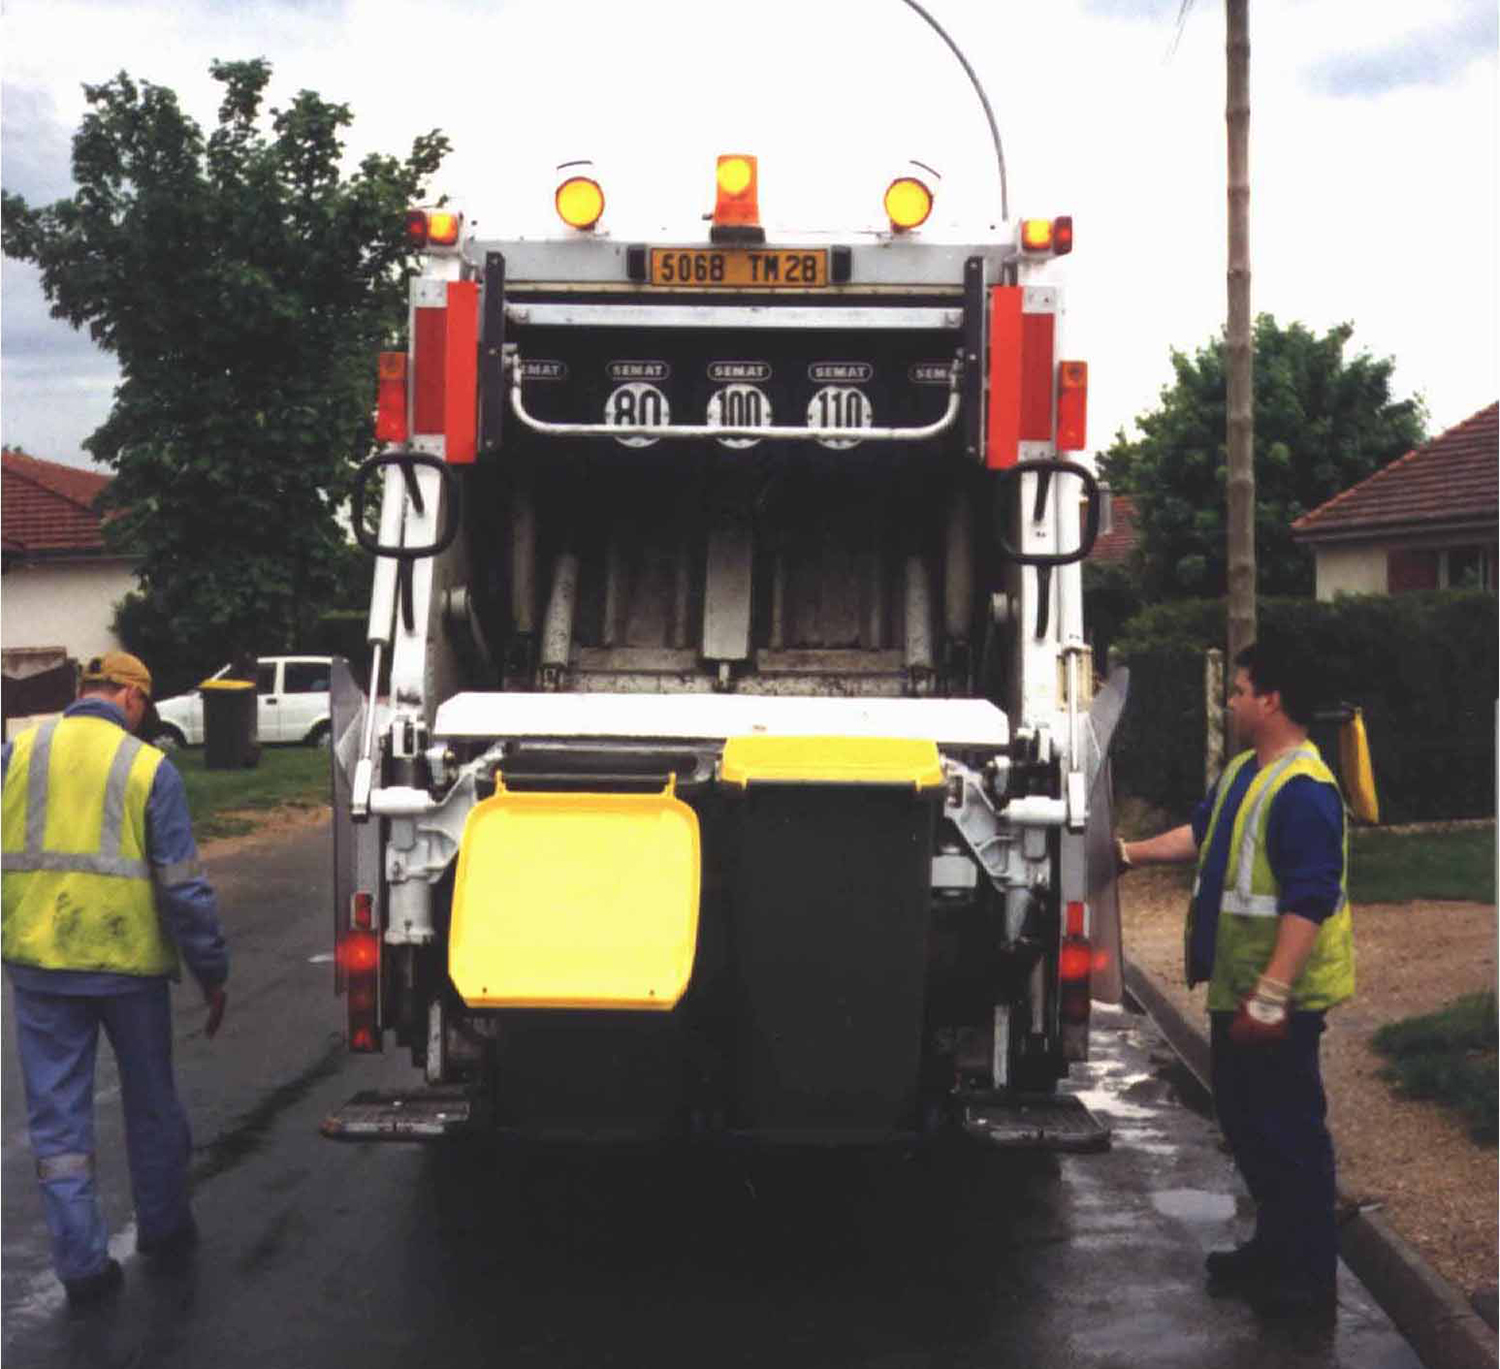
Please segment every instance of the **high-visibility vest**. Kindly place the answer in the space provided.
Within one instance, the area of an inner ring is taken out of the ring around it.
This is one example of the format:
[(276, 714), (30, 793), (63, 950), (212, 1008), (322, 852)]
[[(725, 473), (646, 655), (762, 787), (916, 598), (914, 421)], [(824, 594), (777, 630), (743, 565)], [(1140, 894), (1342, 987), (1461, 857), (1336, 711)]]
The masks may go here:
[[(1207, 1006), (1210, 1011), (1234, 1011), (1253, 990), (1271, 957), (1280, 924), (1280, 890), (1266, 850), (1271, 803), (1285, 783), (1304, 775), (1338, 789), (1337, 781), (1310, 740), (1276, 759), (1253, 777), (1235, 816), (1225, 872)], [(1324, 1010), (1353, 996), (1355, 984), (1351, 917), (1347, 890), (1348, 826), (1345, 822), (1339, 897), (1335, 911), (1321, 923), (1314, 946), (1292, 987), (1292, 1008), (1305, 1011)], [(1223, 772), (1199, 859), (1199, 878), (1236, 775), (1255, 755), (1251, 750), (1237, 756)], [(1193, 912), (1190, 908), (1187, 944), (1191, 945)]]
[(105, 718), (73, 715), (25, 731), (15, 740), (0, 803), (0, 860), (3, 866), (3, 916), (0, 920), (0, 953), (6, 961), (59, 970), (104, 971), (143, 976), (179, 974), (176, 947), (160, 926), (146, 841), (146, 807), (162, 754)]

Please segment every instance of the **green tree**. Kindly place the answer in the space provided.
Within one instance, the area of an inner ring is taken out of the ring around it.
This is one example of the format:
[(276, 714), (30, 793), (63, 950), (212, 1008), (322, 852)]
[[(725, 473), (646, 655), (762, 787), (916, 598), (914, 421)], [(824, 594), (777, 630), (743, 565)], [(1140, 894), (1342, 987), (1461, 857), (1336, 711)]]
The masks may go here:
[(376, 352), (402, 334), (406, 316), (404, 281), (411, 261), (402, 211), (418, 201), (450, 145), (437, 130), (416, 138), (406, 160), (372, 154), (345, 176), (341, 133), (353, 120), (349, 109), (305, 90), (261, 127), (261, 106), (272, 68), (263, 60), (212, 64), (212, 76), (224, 87), (217, 126), (207, 138), (169, 89), (119, 76), (84, 90), (90, 107), (73, 142), (74, 196), (39, 208), (8, 192), (3, 195), (4, 252), (37, 265), (53, 311), (118, 358), (121, 376), (111, 414), (83, 445), (118, 474), (108, 491), (111, 536), (141, 555), (139, 578), (153, 618), (218, 662), (240, 651), (267, 652), (295, 644), (309, 614), (336, 592), (346, 539), (335, 515), (347, 497), (355, 463), (372, 448)]
[[(1354, 326), (1343, 323), (1319, 337), (1297, 322), (1282, 328), (1270, 315), (1260, 315), (1254, 332), (1254, 457), (1256, 488), (1255, 530), (1258, 592), (1276, 595), (1311, 594), (1314, 582), (1312, 556), (1291, 540), (1290, 523), (1422, 442), (1426, 414), (1419, 400), (1392, 401), (1390, 381), (1395, 362), (1362, 352), (1349, 361), (1344, 354)], [(1219, 336), (1191, 356), (1173, 350), (1174, 383), (1162, 390), (1160, 406), (1136, 419), (1142, 436), (1132, 441), (1121, 431), (1100, 462), (1112, 489), (1135, 496), (1143, 566), (1143, 588), (1148, 598), (1221, 597), (1226, 591), (1226, 376), (1224, 339)]]

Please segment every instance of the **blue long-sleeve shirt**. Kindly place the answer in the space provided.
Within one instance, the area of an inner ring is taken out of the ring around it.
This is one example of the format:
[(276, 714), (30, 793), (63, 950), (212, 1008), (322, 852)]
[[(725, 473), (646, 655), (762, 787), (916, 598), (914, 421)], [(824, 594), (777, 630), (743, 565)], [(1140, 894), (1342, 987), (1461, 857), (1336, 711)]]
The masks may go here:
[[(173, 940), (195, 979), (206, 991), (223, 983), (229, 974), (228, 950), (220, 924), (216, 897), (199, 864), (183, 780), (169, 759), (163, 759), (156, 769), (146, 808), (147, 854), (153, 870), (157, 909), (165, 932)], [(19, 987), (39, 992), (100, 996), (137, 991), (162, 978), (97, 971), (50, 970), (7, 962), (5, 969)], [(100, 696), (86, 696), (65, 709), (63, 717), (85, 716), (102, 718), (125, 728), (128, 720), (116, 705)], [(0, 753), (0, 783), (7, 776), (13, 748), (8, 742)]]
[[(1303, 774), (1287, 781), (1273, 797), (1267, 821), (1267, 856), (1279, 888), (1279, 910), (1320, 924), (1336, 910), (1341, 896), (1345, 816), (1342, 797), (1335, 788)], [(1224, 810), (1204, 859), (1195, 897), (1189, 979), (1196, 984), (1212, 977), (1221, 898), (1230, 855), (1230, 840), (1236, 816), (1259, 766), (1253, 758), (1239, 770), (1225, 799)], [(1202, 849), (1217, 793), (1216, 783), (1191, 817), (1195, 843)]]

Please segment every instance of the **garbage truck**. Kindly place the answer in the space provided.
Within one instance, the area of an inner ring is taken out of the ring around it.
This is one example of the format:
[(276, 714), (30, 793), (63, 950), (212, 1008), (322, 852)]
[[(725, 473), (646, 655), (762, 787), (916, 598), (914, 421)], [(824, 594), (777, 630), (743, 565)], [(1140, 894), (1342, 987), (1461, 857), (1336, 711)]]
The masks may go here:
[(356, 532), (375, 560), (364, 686), (341, 659), (332, 686), (335, 829), (334, 971), (352, 1053), (410, 1052), (411, 1088), (362, 1091), (322, 1123), (332, 1139), (414, 1141), (477, 1133), (534, 1142), (741, 1141), (757, 1144), (868, 1145), (966, 1133), (984, 1144), (1089, 1150), (1110, 1136), (1064, 1081), (1088, 1055), (1091, 1002), (1122, 995), (1106, 754), (1127, 681), (1102, 674), (1084, 631), (1080, 567), (1098, 535), (1102, 495), (1086, 450), (1087, 365), (1068, 352), (1060, 277), (1075, 243), (1069, 216), (1005, 217), (967, 234), (930, 227), (937, 178), (919, 164), (894, 168), (873, 229), (788, 232), (761, 222), (759, 157), (733, 151), (696, 170), (672, 228), (647, 238), (610, 231), (605, 178), (588, 163), (558, 168), (555, 232), (483, 236), (452, 208), (414, 209), (406, 220), (422, 266), (411, 282), (408, 347), (379, 356), (377, 449), (358, 471)]

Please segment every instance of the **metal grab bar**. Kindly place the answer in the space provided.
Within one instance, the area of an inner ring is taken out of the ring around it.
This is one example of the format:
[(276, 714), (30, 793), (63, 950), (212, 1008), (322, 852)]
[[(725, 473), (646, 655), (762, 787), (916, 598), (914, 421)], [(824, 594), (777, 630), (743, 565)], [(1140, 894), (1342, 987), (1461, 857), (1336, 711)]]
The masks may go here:
[(942, 417), (921, 427), (828, 427), (609, 424), (603, 423), (554, 423), (534, 417), (524, 407), (522, 391), (522, 359), (516, 344), (505, 344), (504, 365), (510, 376), (510, 393), (514, 410), (523, 423), (538, 433), (557, 436), (626, 438), (631, 437), (692, 439), (750, 439), (874, 441), (918, 441), (939, 435), (954, 425), (961, 406), (960, 367), (956, 359), (949, 372), (949, 401)]

